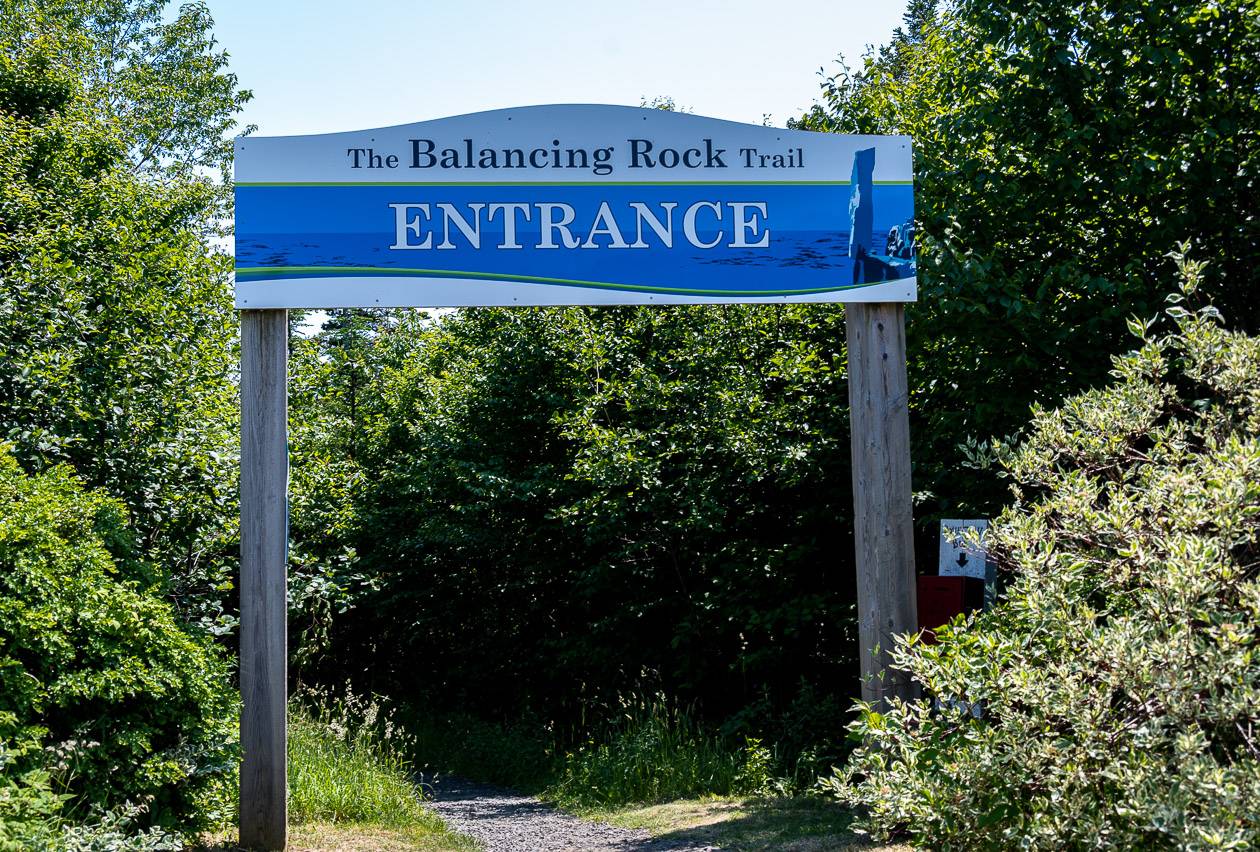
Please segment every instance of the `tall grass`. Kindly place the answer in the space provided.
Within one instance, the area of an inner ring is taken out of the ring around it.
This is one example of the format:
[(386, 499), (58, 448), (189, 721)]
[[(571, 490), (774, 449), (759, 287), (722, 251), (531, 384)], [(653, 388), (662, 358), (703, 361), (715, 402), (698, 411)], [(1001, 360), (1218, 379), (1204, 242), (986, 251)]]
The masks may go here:
[(565, 755), (557, 780), (545, 793), (564, 807), (607, 807), (636, 802), (659, 802), (701, 795), (759, 794), (766, 791), (771, 783), (772, 754), (754, 738), (738, 746), (702, 728), (686, 710), (670, 703), (661, 696), (638, 697), (626, 703), (622, 716), (595, 733), (588, 741)]
[(289, 735), (289, 813), (294, 822), (364, 823), (399, 828), (420, 826), (443, 832), (442, 821), (423, 806), (420, 792), (412, 780), (412, 740), (397, 727), (378, 699), (361, 699), (348, 692), (337, 699), (327, 694), (306, 693), (295, 699), (290, 708)]
[(615, 717), (588, 730), (575, 745), (545, 723), (502, 725), (466, 716), (434, 715), (413, 708), (407, 715), (406, 727), (414, 736), (416, 762), (426, 772), (448, 772), (537, 794), (564, 807), (583, 809), (613, 807), (634, 803), (653, 803), (700, 796), (783, 794), (814, 784), (817, 773), (808, 773), (807, 784), (797, 785), (791, 777), (776, 777), (776, 771), (793, 769), (757, 739), (726, 737), (702, 725), (692, 713), (658, 693), (623, 699)]
[(418, 768), (427, 774), (448, 772), (485, 782), (507, 786), (528, 793), (539, 793), (556, 779), (557, 768), (555, 743), (544, 726), (508, 725), (486, 721), (467, 715), (435, 715), (412, 711), (406, 715), (406, 728), (412, 736)]

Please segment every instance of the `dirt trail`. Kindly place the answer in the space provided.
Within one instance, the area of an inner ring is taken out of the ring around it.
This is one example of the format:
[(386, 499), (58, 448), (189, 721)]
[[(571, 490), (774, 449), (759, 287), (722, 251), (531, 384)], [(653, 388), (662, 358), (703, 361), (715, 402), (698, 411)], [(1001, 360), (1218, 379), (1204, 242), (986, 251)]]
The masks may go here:
[(424, 785), (431, 798), (429, 806), (454, 830), (474, 838), (489, 852), (721, 852), (716, 846), (653, 838), (646, 831), (620, 828), (586, 821), (560, 811), (533, 798), (502, 788), (472, 782), (452, 776), (441, 776), (434, 779), (425, 779)]

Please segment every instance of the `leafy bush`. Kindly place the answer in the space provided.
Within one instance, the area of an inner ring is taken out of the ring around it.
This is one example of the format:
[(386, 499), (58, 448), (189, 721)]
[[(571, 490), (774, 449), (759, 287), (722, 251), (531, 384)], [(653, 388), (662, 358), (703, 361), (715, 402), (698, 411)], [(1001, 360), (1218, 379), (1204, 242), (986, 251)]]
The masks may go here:
[(38, 753), (38, 741), (28, 736), (21, 743), (10, 739), (16, 727), (11, 713), (0, 714), (0, 852), (13, 852), (50, 845), (56, 834), (55, 828), (64, 798), (52, 792), (47, 771), (40, 768), (30, 768), (19, 772), (17, 765), (32, 752)]
[(87, 822), (69, 822), (62, 817), (61, 810), (65, 796), (53, 793), (48, 773), (41, 770), (27, 771), (16, 777), (7, 771), (16, 758), (30, 746), (11, 748), (13, 744), (0, 741), (0, 852), (177, 852), (185, 847), (180, 838), (155, 827), (137, 833), (132, 823), (144, 810), (138, 806), (128, 806), (95, 816)]
[(66, 797), (64, 815), (82, 819), (129, 804), (147, 806), (144, 822), (189, 830), (221, 816), (235, 771), (235, 701), (225, 660), (206, 640), (178, 626), (169, 604), (140, 583), (152, 573), (132, 557), (133, 545), (122, 505), (98, 492), (86, 492), (67, 468), (57, 467), (35, 477), (26, 477), (0, 444), (0, 651), (0, 742), (24, 744), (7, 752), (6, 777), (27, 778), (25, 798), (40, 789), (39, 777), (46, 777), (51, 790)]
[(377, 700), (363, 700), (350, 693), (338, 700), (312, 693), (295, 699), (290, 714), (289, 741), (289, 813), (296, 822), (357, 822), (400, 827), (418, 825), (440, 828), (441, 821), (423, 806), (421, 794), (411, 779), (411, 740), (393, 721)]
[(1010, 578), (1009, 592), (994, 610), (938, 631), (939, 645), (905, 641), (895, 656), (941, 704), (925, 698), (881, 713), (865, 706), (854, 730), (866, 741), (829, 785), (838, 795), (868, 807), (870, 827), (881, 836), (904, 830), (920, 843), (947, 848), (1252, 848), (1260, 839), (1260, 436), (1260, 339), (1222, 329), (1212, 308), (1190, 312), (1183, 301), (1197, 286), (1203, 267), (1176, 254), (1186, 284), (1170, 310), (1177, 327), (1163, 338), (1150, 336), (1151, 323), (1131, 323), (1144, 340), (1140, 350), (1114, 360), (1115, 384), (1070, 399), (1057, 410), (1035, 412), (1030, 437), (1005, 462), (1017, 499), (991, 530), (993, 551)]

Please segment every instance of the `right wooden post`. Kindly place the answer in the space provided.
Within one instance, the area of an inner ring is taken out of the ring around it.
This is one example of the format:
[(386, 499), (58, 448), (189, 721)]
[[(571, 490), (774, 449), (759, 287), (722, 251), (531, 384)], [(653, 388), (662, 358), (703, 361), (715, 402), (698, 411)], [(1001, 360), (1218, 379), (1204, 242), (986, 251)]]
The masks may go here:
[(893, 635), (917, 630), (916, 580), (915, 576), (904, 305), (900, 303), (846, 303), (846, 309), (857, 588), (863, 700), (886, 707), (890, 697), (913, 698), (916, 690), (908, 675), (890, 668)]

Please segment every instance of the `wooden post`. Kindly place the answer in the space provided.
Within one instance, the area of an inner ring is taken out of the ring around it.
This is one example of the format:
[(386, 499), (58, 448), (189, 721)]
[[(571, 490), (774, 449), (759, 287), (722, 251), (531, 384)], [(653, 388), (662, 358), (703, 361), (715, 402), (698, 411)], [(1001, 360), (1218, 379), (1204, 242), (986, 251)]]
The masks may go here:
[(907, 674), (889, 669), (892, 635), (917, 630), (916, 582), (914, 560), (904, 305), (897, 303), (847, 303), (846, 307), (857, 586), (863, 700), (886, 706), (890, 697), (912, 698), (916, 689)]
[(287, 613), (286, 590), (287, 535), (287, 369), (288, 311), (282, 309), (241, 311), (241, 489), (240, 676), (242, 696), (239, 840), (247, 849), (284, 850), (287, 842), (286, 714), (287, 684)]

